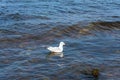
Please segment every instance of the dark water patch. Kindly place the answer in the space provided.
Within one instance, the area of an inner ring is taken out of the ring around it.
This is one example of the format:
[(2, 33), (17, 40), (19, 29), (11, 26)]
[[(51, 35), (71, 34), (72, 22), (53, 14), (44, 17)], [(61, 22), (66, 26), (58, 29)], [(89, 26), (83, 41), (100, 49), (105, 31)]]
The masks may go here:
[(119, 21), (117, 22), (95, 22), (91, 23), (87, 26), (84, 28), (83, 27), (83, 31), (89, 31), (93, 34), (97, 34), (98, 31), (100, 35), (101, 34), (104, 32), (107, 32), (105, 33), (106, 35), (108, 31), (108, 34), (110, 31), (111, 34), (115, 32), (113, 31), (118, 31), (119, 34), (119, 29), (120, 29), (119, 25), (120, 27), (120, 22)]
[(0, 16), (4, 15), (4, 14), (1, 10), (0, 12)]
[[(83, 79), (88, 80), (100, 80), (98, 79), (102, 80), (104, 78), (106, 80), (107, 79), (108, 80), (112, 78), (113, 76), (118, 75), (119, 75), (119, 72), (118, 71), (111, 73), (113, 71), (112, 67), (109, 67), (103, 64), (96, 66), (93, 65), (95, 64), (91, 65), (87, 64), (83, 63), (85, 64), (77, 63), (76, 64), (72, 64), (64, 68), (60, 69), (55, 73), (54, 72), (51, 76), (51, 79), (59, 79), (57, 80), (66, 79), (70, 79), (71, 80), (76, 79), (77, 80), (81, 79), (85, 80)], [(120, 68), (116, 68), (116, 70), (119, 70)], [(96, 75), (97, 73), (97, 77)]]
[[(67, 79), (74, 80), (72, 79), (80, 80), (78, 79), (92, 80), (95, 78), (97, 78), (93, 75), (93, 71), (96, 70), (98, 70), (99, 71), (98, 76), (100, 76), (100, 73), (104, 70), (102, 69), (103, 67), (102, 66), (100, 67), (95, 66), (87, 64), (84, 63), (84, 65), (81, 63), (76, 63), (78, 64), (74, 64), (68, 65), (68, 66), (58, 70), (55, 74), (54, 72), (51, 76), (51, 79), (59, 79), (57, 80), (63, 79)], [(55, 77), (56, 76), (58, 77)]]
[(120, 29), (120, 22), (119, 21), (117, 22), (98, 22), (92, 23), (93, 27), (98, 28), (99, 31), (99, 27), (100, 28), (104, 30), (109, 30)]
[(120, 18), (120, 16), (111, 16), (114, 18)]

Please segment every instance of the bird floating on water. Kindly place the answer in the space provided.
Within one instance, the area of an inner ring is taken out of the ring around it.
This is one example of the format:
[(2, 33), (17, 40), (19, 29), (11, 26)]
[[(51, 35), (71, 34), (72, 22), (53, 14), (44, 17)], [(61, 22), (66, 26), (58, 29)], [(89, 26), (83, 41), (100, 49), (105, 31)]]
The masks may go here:
[(53, 47), (51, 46), (47, 48), (49, 51), (57, 53), (62, 52), (63, 52), (63, 45), (65, 45), (65, 43), (64, 42), (60, 42), (58, 47)]

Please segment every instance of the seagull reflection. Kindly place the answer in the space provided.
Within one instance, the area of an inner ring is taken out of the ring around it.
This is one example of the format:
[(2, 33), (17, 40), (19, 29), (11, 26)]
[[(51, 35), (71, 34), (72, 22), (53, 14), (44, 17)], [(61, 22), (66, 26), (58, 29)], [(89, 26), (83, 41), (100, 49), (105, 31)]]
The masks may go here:
[(45, 57), (48, 58), (55, 56), (63, 57), (63, 55), (64, 57), (63, 52), (51, 52)]

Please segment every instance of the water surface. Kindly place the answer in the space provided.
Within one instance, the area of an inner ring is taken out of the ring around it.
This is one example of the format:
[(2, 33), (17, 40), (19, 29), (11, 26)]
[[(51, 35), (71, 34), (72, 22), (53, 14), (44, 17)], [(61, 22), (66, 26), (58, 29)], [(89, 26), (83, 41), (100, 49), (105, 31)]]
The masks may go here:
[[(0, 80), (119, 80), (120, 78), (120, 13), (120, 0), (1, 0), (0, 3), (0, 73)], [(63, 41), (67, 44), (64, 47), (64, 53), (63, 51), (64, 57), (61, 58), (57, 55), (50, 54), (48, 50), (44, 47), (51, 45), (52, 46), (58, 46), (60, 41)], [(95, 69), (99, 69), (99, 74), (97, 78), (92, 75), (92, 71)]]

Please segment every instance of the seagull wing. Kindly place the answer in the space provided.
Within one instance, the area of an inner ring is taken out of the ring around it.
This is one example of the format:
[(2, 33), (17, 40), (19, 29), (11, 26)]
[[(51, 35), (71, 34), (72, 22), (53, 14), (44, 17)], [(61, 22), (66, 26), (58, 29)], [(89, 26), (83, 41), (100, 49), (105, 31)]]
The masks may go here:
[(61, 49), (58, 47), (48, 47), (47, 49), (51, 51), (52, 52), (61, 52)]

